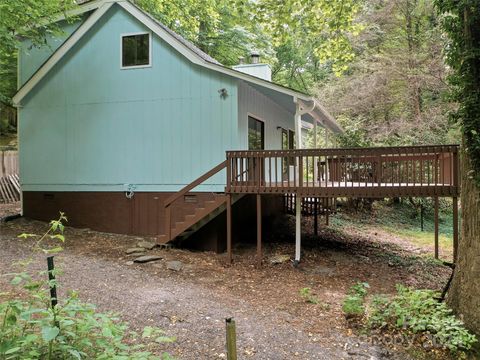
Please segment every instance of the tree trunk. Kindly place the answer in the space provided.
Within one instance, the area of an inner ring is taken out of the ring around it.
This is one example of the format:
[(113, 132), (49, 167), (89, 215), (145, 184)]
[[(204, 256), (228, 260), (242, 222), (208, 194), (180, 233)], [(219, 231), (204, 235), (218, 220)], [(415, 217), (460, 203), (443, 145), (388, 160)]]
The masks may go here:
[(448, 302), (455, 312), (462, 317), (467, 327), (476, 333), (480, 334), (480, 238), (480, 190), (475, 183), (474, 179), (469, 178), (468, 174), (471, 169), (471, 165), (468, 155), (462, 153), (461, 161), (462, 175), (461, 203), (462, 209), (461, 215), (462, 221), (462, 228), (458, 251), (458, 257), (455, 272), (450, 291), (448, 295)]

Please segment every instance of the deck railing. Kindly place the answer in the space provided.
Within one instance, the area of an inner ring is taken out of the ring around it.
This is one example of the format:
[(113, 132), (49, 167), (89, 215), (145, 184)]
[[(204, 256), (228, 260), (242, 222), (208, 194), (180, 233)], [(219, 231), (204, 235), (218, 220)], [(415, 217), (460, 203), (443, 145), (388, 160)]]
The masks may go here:
[(425, 146), (325, 149), (242, 151), (227, 151), (227, 179), (226, 192), (231, 193), (285, 193), (294, 192), (305, 196), (309, 195), (330, 197), (354, 196), (365, 197), (412, 196), (457, 196), (459, 192), (458, 169), (458, 145), (443, 145), (439, 146)]

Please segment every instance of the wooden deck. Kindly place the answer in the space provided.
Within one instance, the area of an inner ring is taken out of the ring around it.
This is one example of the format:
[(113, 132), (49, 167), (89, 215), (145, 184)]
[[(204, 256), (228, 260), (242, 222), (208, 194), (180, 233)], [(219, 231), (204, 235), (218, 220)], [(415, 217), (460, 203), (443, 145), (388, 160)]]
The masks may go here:
[(440, 146), (394, 147), (345, 149), (323, 149), (264, 151), (227, 151), (227, 193), (247, 193), (256, 194), (279, 193), (294, 193), (304, 196), (335, 197), (387, 197), (410, 196), (428, 197), (444, 196), (455, 197), (459, 194), (458, 165), (458, 145), (453, 145)]
[[(381, 147), (376, 148), (281, 150), (245, 151), (227, 151), (225, 160), (164, 201), (166, 234), (158, 237), (158, 243), (166, 243), (190, 231), (198, 222), (202, 221), (212, 213), (226, 210), (227, 249), (228, 261), (232, 262), (232, 206), (234, 198), (246, 194), (256, 194), (257, 242), (257, 258), (260, 265), (262, 257), (262, 217), (261, 194), (290, 194), (285, 196), (289, 209), (296, 212), (296, 261), (300, 260), (301, 212), (313, 212), (316, 220), (319, 210), (324, 213), (327, 220), (337, 198), (346, 197), (376, 198), (409, 196), (416, 197), (433, 197), (435, 201), (435, 256), (438, 257), (438, 197), (453, 197), (453, 226), (454, 260), (455, 262), (458, 244), (458, 198), (460, 190), (459, 183), (458, 145), (442, 145), (437, 146)], [(180, 199), (214, 175), (226, 169), (225, 194), (218, 194), (218, 199), (200, 204), (194, 214), (186, 216), (184, 220), (173, 224), (171, 210), (172, 204)], [(311, 204), (306, 204), (305, 199), (309, 200)]]

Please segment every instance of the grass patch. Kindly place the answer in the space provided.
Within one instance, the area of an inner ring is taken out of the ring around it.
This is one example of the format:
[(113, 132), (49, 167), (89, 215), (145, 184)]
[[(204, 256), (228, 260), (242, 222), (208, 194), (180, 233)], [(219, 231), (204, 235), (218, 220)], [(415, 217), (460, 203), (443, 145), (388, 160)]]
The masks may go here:
[[(421, 231), (421, 225), (420, 216), (411, 204), (405, 202), (398, 204), (389, 204), (384, 201), (375, 201), (372, 211), (352, 212), (345, 208), (332, 218), (331, 222), (334, 228), (341, 228), (352, 225), (357, 229), (364, 229), (375, 227), (379, 229), (406, 239), (415, 245), (424, 247), (425, 246), (434, 246), (434, 218), (433, 209), (427, 208), (424, 214), (424, 231)], [(450, 203), (446, 199), (439, 212), (439, 248), (445, 251), (451, 251), (453, 246), (453, 222)]]
[[(413, 244), (421, 246), (434, 245), (434, 232), (409, 229), (405, 229), (388, 226), (381, 226), (382, 229), (390, 233), (409, 239)], [(439, 233), (439, 247), (442, 249), (447, 251), (453, 249), (453, 238), (447, 235)]]

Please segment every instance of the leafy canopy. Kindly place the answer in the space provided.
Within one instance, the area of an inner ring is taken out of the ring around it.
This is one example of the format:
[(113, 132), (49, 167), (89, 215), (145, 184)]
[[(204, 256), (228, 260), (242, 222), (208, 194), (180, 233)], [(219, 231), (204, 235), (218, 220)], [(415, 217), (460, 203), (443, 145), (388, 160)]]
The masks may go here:
[(76, 6), (73, 0), (0, 0), (0, 101), (9, 104), (16, 89), (16, 82), (17, 50), (19, 42), (23, 39), (29, 39), (33, 46), (41, 46), (45, 44), (45, 38), (47, 35), (58, 34), (61, 30), (54, 21), (58, 14), (66, 11)]
[[(134, 2), (169, 27), (227, 66), (237, 65), (239, 57), (246, 57), (253, 51), (258, 51), (273, 68), (274, 81), (304, 91), (310, 91), (317, 81), (325, 78), (333, 70), (337, 74), (343, 73), (354, 56), (351, 44), (351, 37), (357, 35), (362, 27), (354, 20), (360, 7), (359, 0), (309, 1), (289, 0), (285, 1), (267, 0), (206, 0), (201, 2), (193, 0), (134, 0)], [(16, 90), (16, 73), (18, 45), (21, 39), (30, 39), (33, 46), (45, 46), (47, 36), (54, 35), (62, 31), (54, 21), (56, 16), (76, 6), (74, 0), (0, 0), (0, 100), (9, 104)]]

